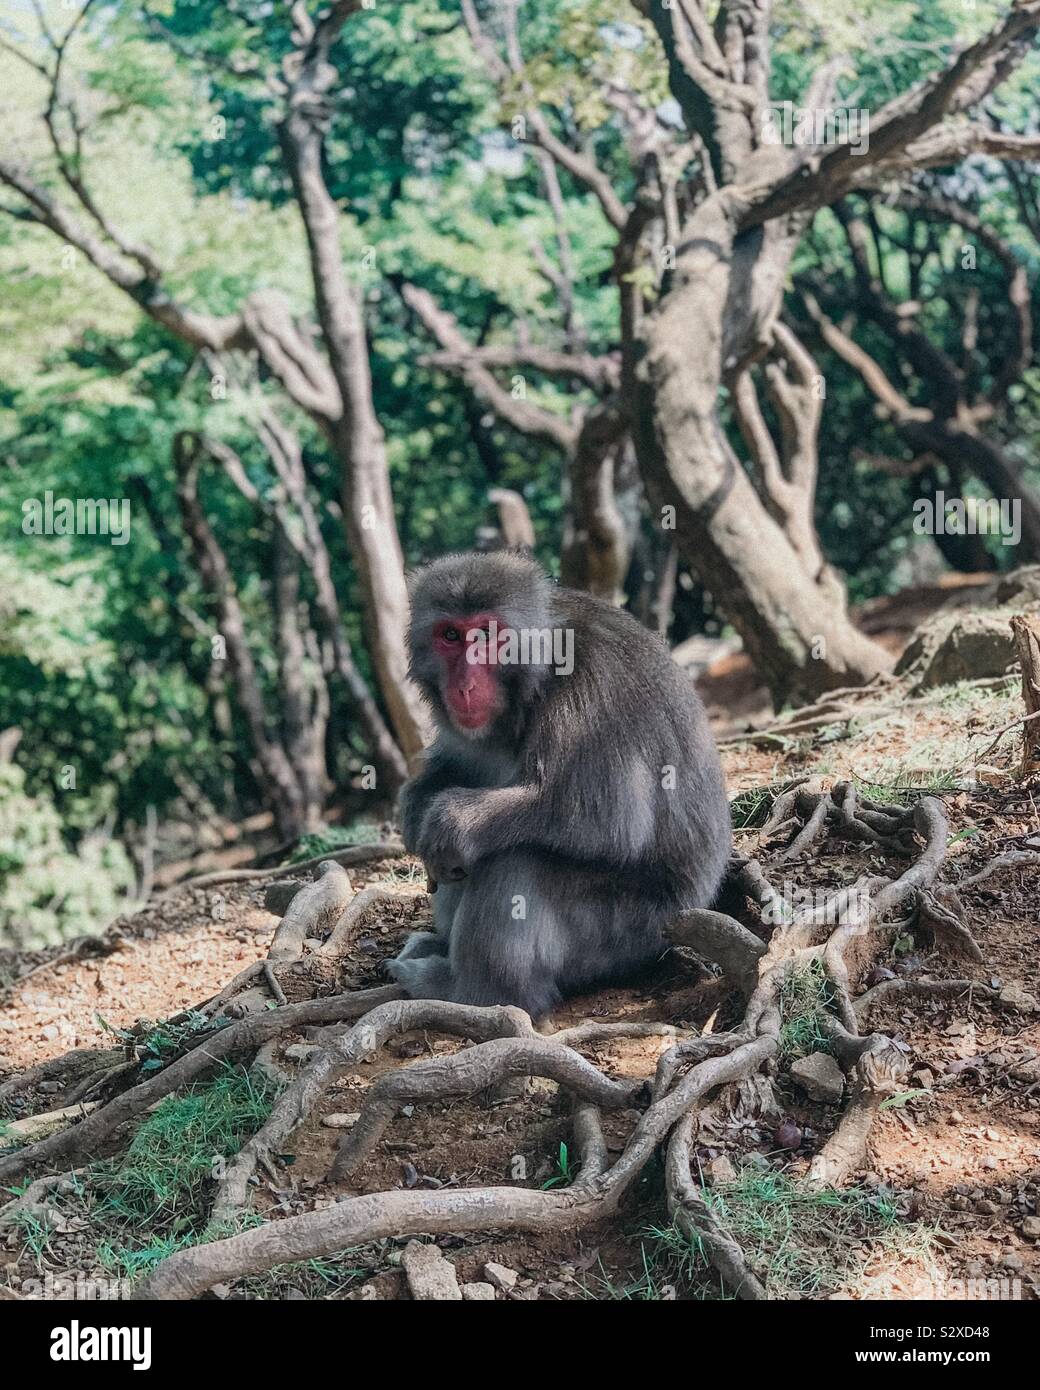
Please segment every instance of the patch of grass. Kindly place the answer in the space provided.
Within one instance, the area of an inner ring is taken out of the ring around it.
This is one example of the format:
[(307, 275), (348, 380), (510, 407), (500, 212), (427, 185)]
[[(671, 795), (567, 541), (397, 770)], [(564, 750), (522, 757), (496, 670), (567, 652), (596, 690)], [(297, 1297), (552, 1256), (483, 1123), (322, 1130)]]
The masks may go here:
[(323, 1299), (340, 1295), (375, 1272), (372, 1263), (357, 1260), (362, 1251), (349, 1249), (336, 1258), (315, 1259), (276, 1266), (262, 1275), (249, 1277), (238, 1282), (235, 1288), (245, 1297), (252, 1300), (284, 1298), (285, 1284), (289, 1283), (308, 1299)]
[(43, 1255), (47, 1249), (53, 1233), (49, 1224), (34, 1212), (23, 1211), (15, 1213), (10, 1224), (22, 1234), (25, 1249), (31, 1254), (38, 1268)]
[(371, 822), (357, 821), (344, 826), (324, 826), (302, 836), (286, 863), (291, 864), (320, 855), (355, 846), (373, 843), (380, 838), (378, 825)]
[(876, 801), (908, 806), (925, 794), (939, 792), (954, 792), (960, 789), (963, 777), (952, 769), (939, 767), (923, 768), (900, 761), (881, 765), (873, 777), (867, 779), (857, 776), (853, 778), (857, 791), (863, 796)]
[(170, 1254), (194, 1244), (196, 1239), (190, 1235), (156, 1237), (145, 1244), (137, 1246), (120, 1245), (107, 1240), (100, 1243), (97, 1248), (97, 1257), (100, 1264), (120, 1277), (135, 1280), (151, 1272), (153, 1268)]
[(275, 1086), (240, 1068), (226, 1066), (213, 1083), (164, 1099), (138, 1129), (124, 1157), (114, 1166), (98, 1165), (92, 1173), (100, 1207), (114, 1215), (136, 1221), (146, 1219), (151, 1227), (164, 1221), (171, 1224), (171, 1235), (194, 1226), (204, 1213), (206, 1184), (216, 1175), (221, 1160), (231, 1157), (268, 1116), (276, 1093)]
[(764, 824), (777, 796), (783, 790), (783, 786), (765, 786), (745, 790), (733, 797), (729, 804), (733, 829), (740, 830), (757, 827)]
[(16, 1131), (11, 1128), (11, 1122), (0, 1121), (0, 1152), (13, 1152), (26, 1144), (26, 1139)]
[(622, 1283), (611, 1277), (600, 1260), (598, 1274), (590, 1274), (582, 1288), (586, 1299), (600, 1301), (673, 1301), (680, 1291), (687, 1295), (706, 1285), (699, 1277), (700, 1257), (687, 1243), (684, 1250), (677, 1248), (674, 1243), (661, 1239), (661, 1231), (655, 1227), (647, 1231), (647, 1238), (640, 1242), (641, 1271)]
[(831, 1044), (825, 1028), (831, 996), (831, 987), (819, 960), (788, 969), (781, 984), (779, 1001), (781, 1017), (779, 1042), (781, 1058), (788, 1063), (816, 1051), (831, 1052)]
[(425, 888), (427, 877), (424, 865), (420, 862), (407, 861), (394, 863), (375, 881), (378, 886), (419, 885)]
[[(751, 1167), (743, 1169), (736, 1182), (702, 1190), (702, 1196), (720, 1224), (740, 1243), (751, 1268), (773, 1298), (807, 1297), (856, 1287), (872, 1260), (904, 1262), (919, 1261), (930, 1247), (930, 1231), (901, 1222), (894, 1204), (886, 1197), (864, 1189), (812, 1190), (783, 1174)], [(656, 1258), (670, 1258), (684, 1283), (693, 1283), (709, 1263), (699, 1242), (692, 1242), (672, 1224), (649, 1233), (657, 1246)]]

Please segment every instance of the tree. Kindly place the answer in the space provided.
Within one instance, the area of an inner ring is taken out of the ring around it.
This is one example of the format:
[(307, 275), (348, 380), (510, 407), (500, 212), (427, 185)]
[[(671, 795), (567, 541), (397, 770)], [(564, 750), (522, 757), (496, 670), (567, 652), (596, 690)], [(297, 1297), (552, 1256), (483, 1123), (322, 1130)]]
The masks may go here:
[(43, 23), (40, 36), (45, 57), (15, 45), (14, 51), (42, 77), (45, 97), (41, 118), (50, 138), (54, 177), (83, 215), (79, 216), (13, 153), (0, 160), (0, 182), (20, 196), (13, 215), (39, 224), (82, 253), (95, 268), (145, 312), (196, 352), (254, 354), (284, 389), (290, 400), (314, 420), (327, 438), (340, 466), (342, 513), (365, 604), (369, 645), (383, 696), (401, 749), (409, 756), (421, 748), (423, 716), (418, 696), (407, 680), (404, 638), (407, 606), (401, 549), (395, 522), (382, 431), (374, 412), (359, 288), (347, 280), (339, 248), (339, 216), (324, 179), (321, 156), (328, 90), (337, 77), (330, 55), (344, 23), (361, 5), (360, 0), (338, 3), (314, 25), (300, 6), (280, 76), (273, 57), (257, 76), (273, 86), (282, 108), (276, 131), (295, 190), (308, 244), (315, 307), (326, 353), (320, 352), (281, 296), (265, 290), (248, 295), (235, 313), (211, 315), (184, 302), (168, 287), (171, 277), (149, 248), (117, 228), (94, 199), (88, 184), (84, 152), (90, 129), (64, 85), (64, 68), (70, 44), (87, 22), (93, 0), (86, 1), (60, 36)]
[[(1023, 479), (1022, 469), (992, 432), (1007, 404), (1008, 393), (1028, 369), (1033, 357), (1033, 318), (1027, 274), (1008, 242), (971, 208), (937, 191), (918, 188), (897, 189), (894, 205), (909, 215), (907, 247), (915, 251), (917, 219), (939, 229), (955, 225), (973, 240), (959, 252), (974, 259), (977, 246), (989, 255), (997, 268), (1008, 312), (1000, 336), (985, 344), (980, 342), (978, 289), (966, 296), (959, 343), (935, 343), (921, 322), (928, 254), (941, 251), (941, 242), (929, 239), (920, 255), (912, 255), (911, 298), (897, 303), (883, 279), (882, 233), (878, 217), (866, 218), (845, 201), (834, 208), (845, 234), (852, 271), (851, 283), (838, 295), (832, 286), (815, 288), (830, 303), (841, 303), (843, 326), (824, 313), (814, 293), (807, 292), (803, 301), (827, 346), (847, 365), (858, 371), (877, 401), (877, 408), (911, 452), (910, 461), (890, 460), (882, 466), (903, 475), (933, 477), (935, 462), (945, 465), (955, 494), (966, 475), (979, 479), (996, 498), (1014, 498), (1021, 503), (1023, 557), (1032, 560), (1040, 558), (1040, 495)], [(896, 385), (878, 361), (850, 334), (849, 315), (862, 317), (884, 336), (903, 377), (917, 384), (912, 398)]]

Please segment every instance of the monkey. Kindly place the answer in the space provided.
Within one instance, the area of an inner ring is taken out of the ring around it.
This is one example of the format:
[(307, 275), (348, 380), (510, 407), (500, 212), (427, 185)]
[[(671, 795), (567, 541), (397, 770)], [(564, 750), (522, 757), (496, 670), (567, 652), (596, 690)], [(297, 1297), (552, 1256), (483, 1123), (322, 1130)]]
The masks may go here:
[(486, 554), (450, 554), (410, 575), (409, 672), (429, 706), (437, 732), (420, 771), (402, 788), (399, 810), (404, 846), (423, 860), (433, 888), (433, 931), (414, 932), (387, 970), (410, 996), (476, 1004), (513, 1004), (539, 1019), (568, 996), (630, 978), (663, 954), (667, 921), (685, 909), (710, 906), (723, 878), (731, 847), (731, 821), (719, 757), (701, 701), (663, 642), (627, 613), (583, 592), (557, 586), (527, 551), (504, 550)]

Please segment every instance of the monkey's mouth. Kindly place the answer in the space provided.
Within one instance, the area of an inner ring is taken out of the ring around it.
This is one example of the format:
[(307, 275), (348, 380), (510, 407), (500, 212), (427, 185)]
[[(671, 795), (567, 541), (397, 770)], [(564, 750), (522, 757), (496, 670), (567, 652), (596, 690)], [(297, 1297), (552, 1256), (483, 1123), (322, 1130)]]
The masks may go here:
[(460, 731), (472, 734), (482, 732), (493, 722), (494, 712), (483, 710), (462, 710), (455, 708), (450, 708), (450, 715), (453, 723)]

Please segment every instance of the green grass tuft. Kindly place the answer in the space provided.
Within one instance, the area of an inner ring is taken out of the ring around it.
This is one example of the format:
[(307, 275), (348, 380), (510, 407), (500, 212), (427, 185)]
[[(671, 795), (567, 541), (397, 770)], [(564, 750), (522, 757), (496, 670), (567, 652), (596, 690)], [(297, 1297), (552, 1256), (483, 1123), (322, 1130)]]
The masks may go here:
[(817, 1051), (831, 1052), (831, 1043), (825, 1027), (832, 991), (820, 961), (814, 960), (808, 964), (792, 967), (785, 973), (780, 990), (781, 1029), (779, 1039), (781, 1058), (786, 1064)]
[[(721, 1226), (739, 1242), (751, 1268), (773, 1298), (809, 1297), (858, 1286), (869, 1264), (876, 1259), (901, 1263), (927, 1258), (932, 1234), (920, 1226), (903, 1224), (891, 1199), (866, 1189), (813, 1190), (781, 1173), (747, 1167), (734, 1183), (703, 1189), (702, 1196)], [(676, 1226), (652, 1229), (650, 1236), (657, 1247), (654, 1258), (676, 1271), (681, 1284), (691, 1286), (707, 1272), (708, 1262), (699, 1242), (691, 1242)]]
[(302, 836), (286, 863), (291, 864), (354, 846), (375, 843), (379, 838), (379, 827), (372, 822), (357, 821), (345, 826), (326, 826)]
[(186, 1230), (204, 1215), (207, 1185), (215, 1176), (221, 1160), (231, 1157), (268, 1116), (276, 1093), (273, 1085), (242, 1069), (227, 1066), (210, 1085), (195, 1088), (181, 1096), (167, 1096), (139, 1128), (122, 1160), (113, 1166), (99, 1165), (92, 1174), (102, 1209), (131, 1220), (147, 1219), (150, 1225), (165, 1221)]

